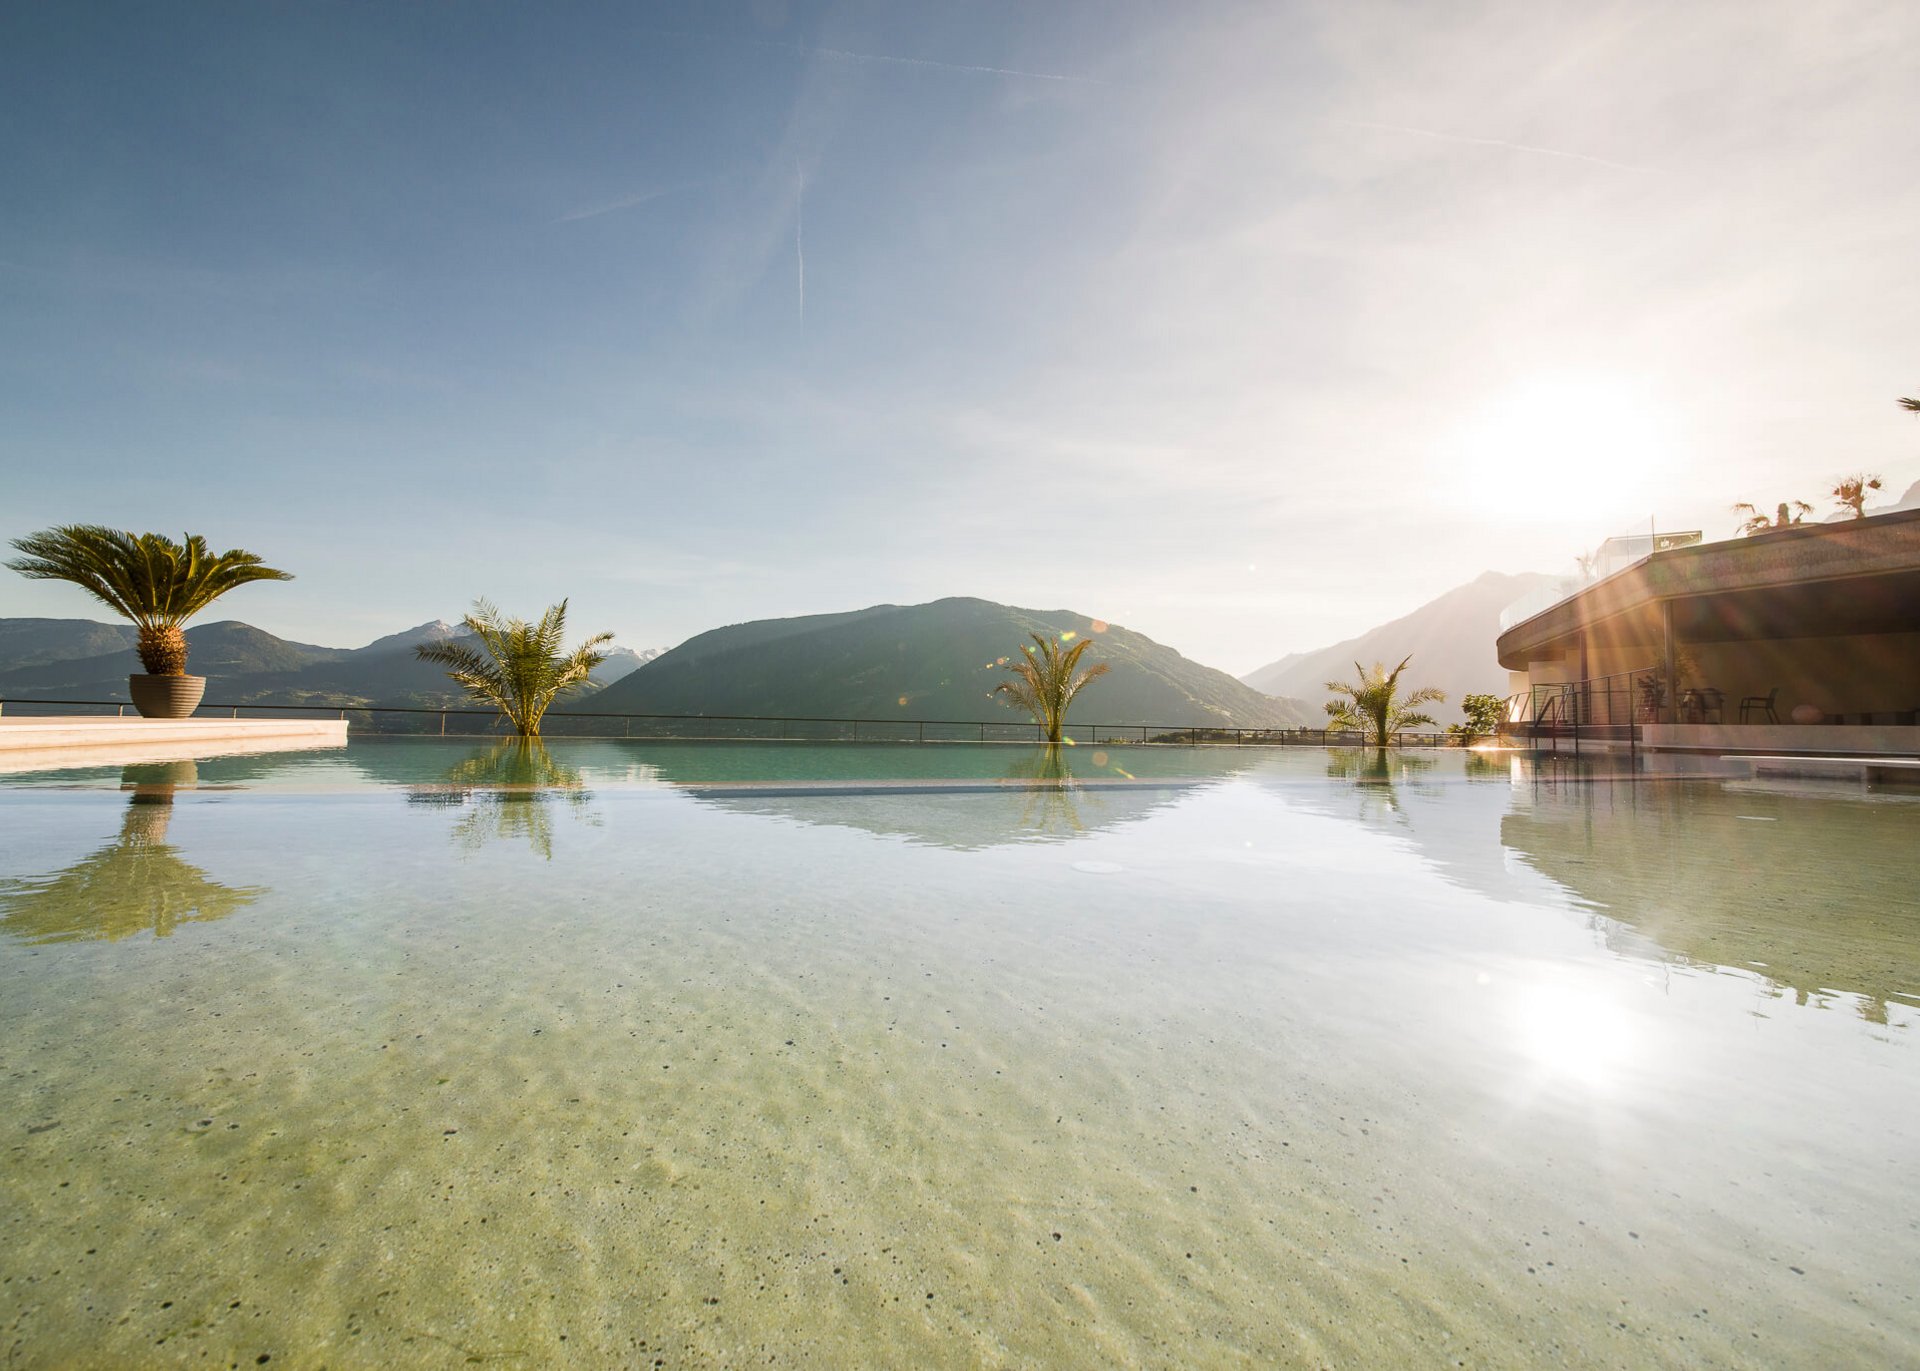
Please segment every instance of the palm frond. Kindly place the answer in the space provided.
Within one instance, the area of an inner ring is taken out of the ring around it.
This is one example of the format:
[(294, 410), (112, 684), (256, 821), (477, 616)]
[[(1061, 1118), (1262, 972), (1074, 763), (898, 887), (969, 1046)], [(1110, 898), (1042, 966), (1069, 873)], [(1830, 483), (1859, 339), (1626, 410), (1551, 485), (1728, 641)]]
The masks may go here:
[(1031, 631), (1032, 645), (1023, 644), (1021, 655), (1007, 664), (1014, 677), (995, 686), (991, 694), (1002, 696), (1007, 704), (1026, 713), (1045, 730), (1049, 742), (1059, 742), (1067, 711), (1074, 699), (1090, 682), (1109, 671), (1108, 663), (1096, 663), (1076, 671), (1082, 657), (1092, 645), (1092, 639), (1083, 639), (1069, 647)]
[[(266, 566), (257, 555), (240, 548), (214, 555), (202, 535), (186, 534), (178, 544), (162, 534), (120, 531), (101, 525), (58, 526), (13, 541), (12, 546), (23, 555), (5, 565), (28, 578), (66, 580), (140, 627), (144, 635), (168, 635), (228, 591), (255, 581), (293, 579), (289, 573)], [(185, 648), (179, 647), (178, 664), (184, 666)]]
[(1369, 667), (1355, 662), (1356, 677), (1352, 682), (1329, 681), (1326, 688), (1334, 697), (1324, 702), (1329, 729), (1361, 731), (1378, 746), (1385, 747), (1395, 733), (1418, 727), (1435, 727), (1432, 717), (1412, 710), (1410, 706), (1446, 700), (1444, 693), (1434, 687), (1422, 687), (1401, 695), (1398, 681), (1411, 662), (1411, 654), (1390, 670), (1380, 661)]
[(569, 653), (564, 651), (567, 600), (549, 607), (535, 622), (505, 616), (493, 603), (481, 597), (461, 622), (477, 646), (453, 641), (417, 646), (417, 657), (448, 667), (448, 676), (476, 701), (499, 709), (521, 737), (537, 737), (543, 717), (557, 697), (581, 685), (607, 657), (600, 649), (613, 640), (610, 633), (595, 634)]

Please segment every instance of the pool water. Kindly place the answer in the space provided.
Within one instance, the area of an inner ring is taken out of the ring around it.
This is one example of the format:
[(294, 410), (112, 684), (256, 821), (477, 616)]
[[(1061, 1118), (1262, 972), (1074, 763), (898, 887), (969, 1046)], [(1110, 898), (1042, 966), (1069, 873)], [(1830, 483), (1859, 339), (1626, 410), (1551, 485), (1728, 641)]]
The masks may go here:
[(1920, 797), (1712, 777), (1642, 778), (1457, 753), (1188, 750), (555, 743), (547, 750), (406, 740), (318, 753), (36, 773), (0, 782), (0, 1340), (9, 1366), (1324, 1366), (1883, 1366), (1920, 1363), (1920, 1078), (1912, 1032), (1920, 1013)]

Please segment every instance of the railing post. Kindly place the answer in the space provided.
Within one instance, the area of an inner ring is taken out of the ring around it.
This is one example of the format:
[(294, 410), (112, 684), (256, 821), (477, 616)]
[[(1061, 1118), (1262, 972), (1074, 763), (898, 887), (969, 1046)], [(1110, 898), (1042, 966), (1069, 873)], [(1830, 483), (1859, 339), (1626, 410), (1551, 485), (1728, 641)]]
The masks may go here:
[(439, 729), (439, 733), (442, 738), (446, 733), (447, 711), (444, 707), (440, 710)]
[(916, 741), (920, 743), (924, 743), (924, 731), (925, 723), (923, 719), (917, 723), (917, 734)]
[(984, 742), (984, 721), (979, 726), (979, 741)]

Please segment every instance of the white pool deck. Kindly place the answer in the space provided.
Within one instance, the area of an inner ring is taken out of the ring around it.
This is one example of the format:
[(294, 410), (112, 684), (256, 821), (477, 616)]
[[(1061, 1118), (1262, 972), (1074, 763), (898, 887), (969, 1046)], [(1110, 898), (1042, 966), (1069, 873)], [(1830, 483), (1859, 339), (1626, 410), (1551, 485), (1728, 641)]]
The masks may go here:
[(171, 720), (99, 716), (0, 716), (0, 774), (76, 767), (168, 761), (224, 755), (344, 747), (347, 740), (347, 722), (339, 719), (203, 719)]

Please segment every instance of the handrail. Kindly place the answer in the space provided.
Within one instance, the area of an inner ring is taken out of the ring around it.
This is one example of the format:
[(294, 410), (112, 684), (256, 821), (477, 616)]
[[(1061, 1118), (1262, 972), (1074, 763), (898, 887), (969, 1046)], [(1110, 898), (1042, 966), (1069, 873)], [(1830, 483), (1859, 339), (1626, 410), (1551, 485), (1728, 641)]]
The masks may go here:
[[(571, 720), (622, 720), (626, 726), (622, 736), (631, 737), (634, 720), (672, 724), (783, 724), (824, 725), (851, 728), (851, 741), (892, 742), (925, 742), (927, 728), (972, 730), (983, 743), (989, 730), (1003, 735), (1010, 730), (1041, 732), (1042, 725), (1013, 718), (997, 720), (889, 719), (847, 716), (777, 716), (553, 710), (546, 717), (550, 725)], [(1361, 743), (1361, 735), (1350, 731), (1293, 727), (1268, 728), (1217, 724), (1069, 723), (1066, 730), (1087, 735), (1093, 743), (1137, 740), (1144, 743), (1183, 741), (1189, 745), (1211, 742), (1260, 745), (1277, 739), (1283, 745), (1343, 746)], [(472, 706), (394, 706), (312, 702), (303, 704), (210, 702), (201, 704), (195, 713), (222, 712), (237, 720), (243, 711), (327, 715), (391, 715), (437, 717), (441, 721), (440, 736), (488, 736), (445, 733), (449, 717), (479, 717), (498, 722), (498, 711)], [(75, 707), (129, 710), (130, 702), (110, 700), (66, 700), (0, 697), (0, 714), (9, 706), (48, 710)], [(1449, 741), (1445, 733), (1395, 733), (1392, 746), (1445, 746)], [(709, 741), (682, 734), (664, 738)], [(859, 737), (862, 726), (869, 728), (868, 738)], [(911, 729), (912, 738), (898, 736)], [(935, 742), (965, 740), (935, 738)]]
[(1647, 667), (1574, 681), (1542, 683), (1509, 698), (1508, 726), (1525, 729), (1528, 741), (1537, 747), (1543, 732), (1556, 739), (1563, 735), (1570, 736), (1576, 753), (1580, 751), (1583, 731), (1595, 738), (1611, 736), (1617, 740), (1623, 731), (1629, 746), (1637, 749), (1641, 716), (1659, 705), (1648, 693), (1660, 689), (1658, 668)]

